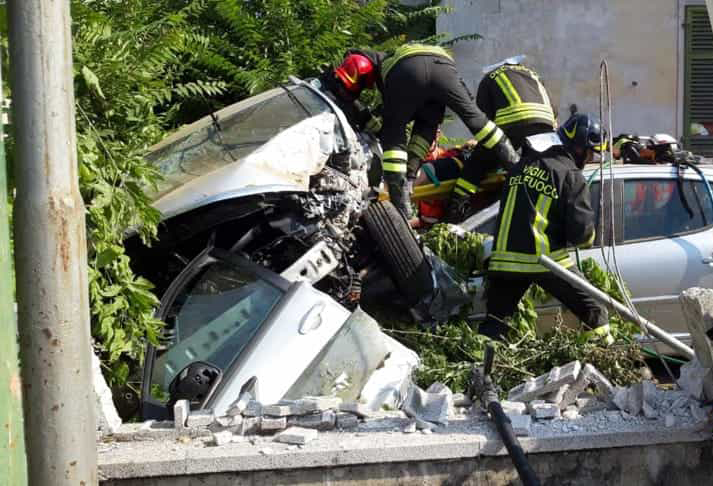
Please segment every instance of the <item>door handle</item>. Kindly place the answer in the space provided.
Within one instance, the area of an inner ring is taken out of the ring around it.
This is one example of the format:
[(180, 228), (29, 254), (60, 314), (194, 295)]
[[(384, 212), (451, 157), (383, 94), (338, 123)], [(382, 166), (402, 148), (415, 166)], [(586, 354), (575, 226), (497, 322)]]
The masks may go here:
[(299, 327), (299, 333), (303, 335), (315, 330), (320, 327), (322, 323), (322, 319), (321, 314), (326, 306), (324, 302), (319, 302), (312, 307), (304, 316), (301, 321)]

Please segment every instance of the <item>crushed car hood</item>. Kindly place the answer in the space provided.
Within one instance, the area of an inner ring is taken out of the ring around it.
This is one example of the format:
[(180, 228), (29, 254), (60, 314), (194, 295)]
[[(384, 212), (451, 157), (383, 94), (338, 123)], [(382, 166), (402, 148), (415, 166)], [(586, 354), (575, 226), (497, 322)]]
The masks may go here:
[(152, 205), (167, 218), (221, 200), (269, 192), (303, 192), (308, 190), (310, 176), (317, 174), (323, 169), (327, 161), (335, 150), (335, 137), (336, 115), (329, 113), (322, 113), (291, 126), (272, 138), (249, 155), (198, 177), (193, 178), (158, 197)]

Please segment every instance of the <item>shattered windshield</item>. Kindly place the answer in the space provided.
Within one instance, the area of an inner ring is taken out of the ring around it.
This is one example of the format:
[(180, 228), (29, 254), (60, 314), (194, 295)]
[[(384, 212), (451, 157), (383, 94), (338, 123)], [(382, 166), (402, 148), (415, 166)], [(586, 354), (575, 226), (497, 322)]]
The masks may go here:
[(148, 157), (165, 178), (159, 185), (158, 190), (150, 194), (151, 199), (156, 199), (196, 177), (204, 175), (226, 165), (239, 160), (252, 152), (282, 131), (305, 119), (330, 110), (329, 105), (315, 93), (303, 86), (276, 89), (255, 97), (253, 102), (246, 100), (239, 109), (203, 122), (200, 127), (171, 143), (151, 153)]
[(168, 344), (157, 351), (151, 381), (152, 395), (157, 398), (165, 397), (172, 380), (184, 367), (195, 361), (206, 361), (225, 371), (240, 354), (253, 337), (282, 296), (282, 291), (248, 271), (223, 262), (215, 262), (205, 267), (176, 297), (166, 319), (168, 327)]

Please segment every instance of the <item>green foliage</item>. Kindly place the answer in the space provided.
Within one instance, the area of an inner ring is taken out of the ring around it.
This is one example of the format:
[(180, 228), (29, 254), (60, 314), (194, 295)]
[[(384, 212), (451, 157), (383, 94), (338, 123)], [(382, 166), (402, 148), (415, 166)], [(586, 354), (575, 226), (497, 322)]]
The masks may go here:
[(421, 236), (423, 243), (431, 249), (462, 276), (467, 277), (474, 273), (484, 270), (484, 255), (483, 242), (489, 235), (468, 232), (464, 232), (459, 235), (453, 232), (448, 224), (436, 224)]
[(160, 215), (151, 207), (143, 189), (156, 185), (160, 175), (143, 157), (149, 147), (165, 135), (183, 101), (222, 94), (226, 83), (199, 79), (185, 80), (185, 67), (209, 42), (189, 20), (205, 9), (206, 1), (170, 2), (177, 7), (169, 10), (166, 3), (149, 0), (133, 0), (127, 3), (108, 0), (83, 1), (75, 0), (72, 4), (74, 43), (74, 72), (76, 92), (77, 129), (80, 188), (86, 207), (89, 260), (89, 286), (93, 336), (114, 383), (124, 383), (130, 372), (129, 363), (140, 361), (146, 340), (156, 343), (162, 323), (152, 316), (158, 301), (152, 291), (151, 283), (133, 273), (123, 247), (123, 237), (133, 227), (147, 243), (155, 234)]

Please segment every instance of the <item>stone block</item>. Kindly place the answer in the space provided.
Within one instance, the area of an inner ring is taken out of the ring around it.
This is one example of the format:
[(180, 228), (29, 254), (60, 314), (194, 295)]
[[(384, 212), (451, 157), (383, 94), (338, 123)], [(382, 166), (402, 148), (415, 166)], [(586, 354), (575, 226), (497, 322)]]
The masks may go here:
[(580, 414), (588, 414), (608, 409), (607, 408), (607, 404), (597, 398), (592, 396), (587, 396), (589, 397), (578, 398), (575, 403), (578, 409)]
[(345, 412), (356, 415), (360, 418), (367, 418), (373, 415), (373, 413), (366, 404), (355, 402), (346, 402), (340, 404), (338, 410), (341, 412)]
[(251, 435), (256, 434), (260, 431), (261, 417), (243, 417), (242, 421), (236, 428), (235, 432), (239, 435)]
[(669, 428), (674, 426), (676, 424), (676, 420), (674, 415), (672, 414), (667, 414), (664, 418), (664, 420), (665, 426)]
[(447, 395), (428, 393), (424, 391), (417, 386), (412, 384), (409, 389), (405, 400), (401, 408), (409, 417), (416, 418), (426, 421), (444, 425), (448, 424), (448, 416), (450, 405)]
[(218, 446), (222, 446), (233, 442), (234, 435), (231, 431), (225, 430), (224, 431), (216, 432), (212, 434), (212, 441), (213, 445)]
[(185, 428), (187, 419), (190, 412), (190, 405), (188, 400), (178, 400), (174, 405), (173, 409), (174, 415), (174, 423), (176, 429), (180, 430)]
[(207, 427), (211, 425), (214, 421), (214, 415), (212, 410), (198, 410), (189, 413), (186, 422), (186, 426), (189, 428), (194, 428)]
[(279, 404), (266, 405), (262, 407), (262, 414), (273, 417), (286, 417), (292, 415), (296, 415), (300, 414), (301, 410), (299, 406), (293, 403), (277, 403)]
[[(679, 297), (688, 328), (690, 332), (696, 356), (701, 367), (709, 370), (713, 370), (713, 343), (709, 337), (713, 326), (713, 289), (699, 288), (691, 288), (684, 291)], [(713, 373), (707, 373), (703, 381), (703, 395), (708, 400), (713, 400)]]
[(320, 413), (314, 413), (306, 415), (292, 416), (287, 419), (287, 426), (293, 426), (322, 430), (331, 430), (335, 428), (336, 424), (336, 412), (332, 410), (326, 410)]
[(560, 367), (554, 367), (549, 372), (528, 381), (511, 389), (508, 394), (508, 400), (526, 402), (558, 390), (562, 385), (574, 383), (578, 377), (581, 369), (581, 365), (579, 361), (574, 361)]
[(258, 401), (254, 400), (250, 400), (247, 404), (245, 408), (242, 413), (243, 416), (248, 417), (259, 417), (263, 415), (263, 408), (262, 404)]
[(695, 403), (691, 402), (690, 405), (690, 409), (691, 415), (696, 422), (710, 421), (712, 417), (711, 412), (712, 408), (709, 406), (701, 407), (699, 403)]
[(570, 405), (574, 404), (577, 398), (589, 388), (594, 387), (596, 391), (596, 395), (603, 401), (608, 402), (612, 397), (614, 393), (614, 388), (610, 381), (593, 366), (587, 363), (581, 370), (575, 382), (570, 385), (563, 395), (562, 400), (559, 401), (561, 409), (563, 409)]
[(356, 428), (359, 422), (359, 418), (353, 414), (344, 412), (336, 413), (336, 427), (342, 430)]
[(415, 421), (410, 421), (403, 429), (403, 433), (409, 434), (411, 433), (415, 433), (417, 430), (417, 426)]
[(527, 405), (522, 402), (504, 400), (501, 402), (501, 406), (504, 412), (509, 415), (522, 415), (527, 414)]
[(262, 416), (260, 423), (260, 428), (261, 432), (267, 432), (269, 433), (283, 430), (287, 428), (287, 417), (270, 417)]
[(329, 410), (338, 410), (341, 403), (341, 398), (328, 396), (319, 396), (317, 397), (305, 397), (300, 399), (295, 402), (301, 413), (304, 414)]
[(542, 397), (546, 402), (555, 404), (559, 406), (563, 401), (565, 394), (569, 389), (570, 385), (566, 384), (561, 386), (558, 390), (547, 394)]
[(693, 359), (680, 367), (680, 376), (677, 382), (681, 389), (687, 392), (692, 397), (699, 400), (703, 398), (703, 386), (704, 382), (711, 372), (710, 368), (705, 368), (701, 366), (697, 358)]
[(642, 407), (642, 411), (645, 418), (650, 419), (654, 419), (658, 418), (659, 415), (656, 409), (656, 408), (646, 401), (644, 401)]
[(420, 430), (424, 431), (426, 430), (430, 431), (434, 430), (437, 426), (437, 425), (431, 422), (423, 420), (417, 417), (414, 419), (417, 429)]
[(628, 391), (627, 400), (626, 411), (631, 414), (635, 416), (641, 412), (643, 405), (643, 383), (635, 383), (629, 387)]
[(543, 400), (532, 400), (528, 405), (528, 407), (531, 417), (537, 419), (551, 419), (560, 418), (560, 409), (558, 405), (550, 403), (547, 403)]
[(101, 368), (101, 364), (99, 359), (94, 352), (91, 356), (92, 373), (91, 371), (95, 403), (95, 416), (97, 429), (103, 434), (114, 434), (120, 429), (122, 422), (114, 404), (112, 393), (105, 380)]
[(226, 413), (228, 415), (234, 416), (241, 415), (244, 410), (246, 409), (247, 405), (254, 398), (250, 392), (243, 392), (237, 400), (231, 404)]
[(276, 442), (299, 445), (304, 445), (315, 439), (319, 433), (314, 429), (308, 429), (297, 427), (291, 427), (276, 435), (274, 439)]
[(613, 404), (620, 410), (626, 410), (628, 405), (628, 399), (629, 389), (622, 387), (615, 387), (612, 399)]
[(516, 436), (529, 436), (532, 422), (532, 418), (528, 415), (513, 414), (515, 415), (508, 415), (514, 432)]

